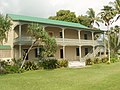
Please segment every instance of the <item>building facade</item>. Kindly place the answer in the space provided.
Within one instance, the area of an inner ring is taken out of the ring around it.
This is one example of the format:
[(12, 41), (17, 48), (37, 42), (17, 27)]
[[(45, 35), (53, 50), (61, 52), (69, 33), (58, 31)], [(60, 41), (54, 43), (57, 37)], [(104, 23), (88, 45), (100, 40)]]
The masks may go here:
[[(55, 54), (55, 58), (58, 59), (65, 59), (71, 61), (78, 61), (83, 60), (83, 59), (88, 57), (88, 55), (94, 57), (97, 55), (100, 49), (98, 48), (103, 47), (104, 47), (104, 45), (102, 41), (97, 40), (96, 36), (103, 33), (103, 31), (90, 29), (87, 27), (83, 25), (75, 23), (67, 22), (62, 21), (52, 20), (41, 18), (28, 16), (16, 15), (12, 14), (8, 14), (9, 19), (11, 19), (12, 23), (12, 27), (9, 33), (8, 34), (8, 41), (3, 43), (5, 44), (3, 45), (1, 45), (0, 48), (0, 53), (2, 53), (0, 57), (1, 58), (17, 58), (15, 59), (23, 58), (25, 53), (28, 49), (34, 40), (27, 31), (28, 29), (27, 25), (28, 26), (31, 23), (40, 23), (48, 33), (50, 35), (55, 37), (58, 47), (57, 51)], [(37, 58), (37, 52), (40, 52), (40, 50), (38, 46), (34, 46), (27, 57), (28, 61), (29, 60)]]

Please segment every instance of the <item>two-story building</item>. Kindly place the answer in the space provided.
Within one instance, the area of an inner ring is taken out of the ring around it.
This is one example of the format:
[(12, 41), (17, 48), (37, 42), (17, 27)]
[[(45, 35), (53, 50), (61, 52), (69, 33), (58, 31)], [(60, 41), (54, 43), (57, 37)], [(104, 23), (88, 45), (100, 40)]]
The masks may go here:
[[(20, 15), (8, 14), (7, 16), (11, 19), (12, 23), (12, 27), (8, 35), (8, 41), (3, 43), (5, 44), (2, 46), (0, 46), (0, 58), (14, 58), (18, 59), (19, 58), (23, 58), (24, 54), (28, 49), (34, 40), (35, 39), (32, 39), (30, 35), (27, 31), (27, 28), (28, 24), (33, 23), (40, 23), (48, 33), (49, 35), (54, 36), (58, 45), (58, 48), (56, 53), (55, 54), (55, 58), (58, 59), (65, 59), (70, 61), (74, 61), (81, 60), (89, 53), (91, 53), (91, 54), (94, 58), (98, 52), (98, 47), (104, 46), (102, 41), (98, 41), (96, 37), (97, 34), (102, 34), (103, 32), (104, 31), (91, 29), (85, 26), (78, 23), (67, 22), (63, 21), (53, 20), (42, 18), (27, 16)], [(27, 58), (29, 60), (36, 58), (39, 51), (38, 47), (36, 46), (34, 46), (34, 47), (30, 52)]]

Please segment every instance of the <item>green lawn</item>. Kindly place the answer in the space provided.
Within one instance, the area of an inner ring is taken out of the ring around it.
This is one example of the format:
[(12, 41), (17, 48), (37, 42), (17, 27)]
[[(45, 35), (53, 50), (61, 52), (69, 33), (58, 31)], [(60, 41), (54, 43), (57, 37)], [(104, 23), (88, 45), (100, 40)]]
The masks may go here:
[(66, 68), (51, 70), (45, 70), (31, 71), (20, 74), (14, 74), (4, 75), (0, 75), (0, 90), (120, 90), (120, 62), (116, 62), (118, 63), (113, 63), (109, 65), (107, 64), (102, 64), (94, 65), (91, 67), (79, 69), (70, 69)]

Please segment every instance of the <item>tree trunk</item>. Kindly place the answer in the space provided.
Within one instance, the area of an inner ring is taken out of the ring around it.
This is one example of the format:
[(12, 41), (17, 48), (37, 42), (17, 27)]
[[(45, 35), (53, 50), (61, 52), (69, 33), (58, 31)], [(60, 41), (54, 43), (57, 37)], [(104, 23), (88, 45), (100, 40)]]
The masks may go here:
[(37, 40), (39, 39), (35, 40), (29, 48), (26, 54), (25, 53), (25, 58), (24, 56), (23, 61), (21, 67), (22, 68), (24, 64), (27, 57), (27, 56), (36, 42), (39, 41)]
[[(110, 36), (108, 34), (108, 61), (110, 64), (110, 42), (109, 39), (110, 41)], [(109, 32), (109, 25), (107, 25), (107, 29)]]

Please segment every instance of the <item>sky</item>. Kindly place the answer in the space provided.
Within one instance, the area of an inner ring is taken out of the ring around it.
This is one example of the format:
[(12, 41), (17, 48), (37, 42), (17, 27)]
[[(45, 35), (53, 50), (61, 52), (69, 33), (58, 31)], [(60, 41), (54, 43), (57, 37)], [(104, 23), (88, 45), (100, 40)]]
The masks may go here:
[[(5, 14), (9, 13), (16, 14), (32, 16), (47, 18), (50, 16), (54, 16), (57, 11), (62, 10), (70, 10), (71, 12), (75, 12), (77, 16), (78, 15), (85, 15), (87, 10), (89, 9), (87, 8), (92, 8), (97, 12), (95, 13), (99, 13), (101, 9), (102, 9), (104, 5), (108, 5), (109, 2), (113, 2), (115, 0), (0, 0), (0, 13)], [(119, 21), (113, 24), (114, 25), (115, 25), (119, 23), (120, 23), (120, 20), (117, 20)], [(102, 26), (101, 28), (105, 29), (106, 28)]]

